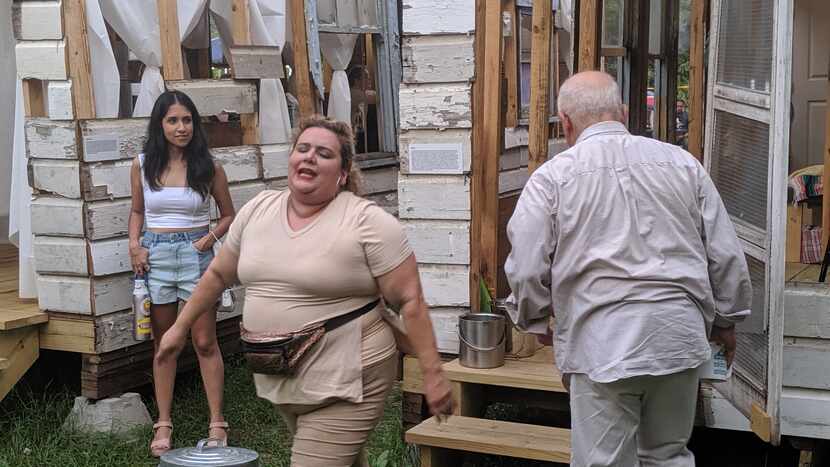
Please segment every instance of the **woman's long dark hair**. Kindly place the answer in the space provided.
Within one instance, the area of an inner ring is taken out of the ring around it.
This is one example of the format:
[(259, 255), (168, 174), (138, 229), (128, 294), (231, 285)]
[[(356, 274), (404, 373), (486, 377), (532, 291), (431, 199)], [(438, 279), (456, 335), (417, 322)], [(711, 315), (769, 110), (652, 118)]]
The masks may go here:
[(147, 132), (147, 139), (143, 147), (144, 159), (144, 176), (151, 189), (157, 191), (161, 189), (160, 178), (169, 163), (168, 142), (164, 135), (162, 123), (170, 107), (175, 104), (179, 104), (185, 107), (191, 113), (193, 129), (191, 141), (184, 149), (184, 158), (187, 169), (187, 185), (206, 199), (209, 193), (215, 173), (215, 168), (213, 158), (208, 148), (207, 139), (201, 124), (201, 118), (192, 100), (183, 92), (174, 90), (165, 92), (159, 96), (155, 103), (151, 114)]

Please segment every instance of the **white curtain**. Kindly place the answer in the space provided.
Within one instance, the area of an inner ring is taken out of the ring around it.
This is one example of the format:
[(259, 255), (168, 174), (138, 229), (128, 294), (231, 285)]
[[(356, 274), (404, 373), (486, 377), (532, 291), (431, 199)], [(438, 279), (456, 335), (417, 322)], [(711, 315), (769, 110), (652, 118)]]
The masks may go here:
[(22, 89), (22, 82), (18, 79), (16, 83), (16, 90), (14, 127), (12, 157), (11, 195), (9, 221), (9, 240), (19, 248), (19, 279), (18, 292), (20, 298), (37, 298), (36, 281), (33, 252), (33, 236), (31, 228), (30, 210), (32, 191), (28, 184), (27, 167), (27, 162), (25, 150), (24, 109)]
[[(133, 112), (134, 117), (148, 117), (156, 100), (164, 91), (164, 82), (160, 72), (162, 64), (162, 54), (160, 42), (160, 31), (158, 17), (157, 0), (100, 0), (101, 10), (108, 23), (125, 42), (129, 48), (146, 67), (142, 75), (140, 91)], [(196, 28), (207, 4), (207, 0), (177, 0), (180, 39), (184, 42)], [(219, 3), (229, 3), (229, 0), (224, 0)]]
[[(285, 92), (280, 79), (260, 79), (259, 108), (259, 141), (263, 144), (287, 143), (290, 139), (291, 128)], [(248, 0), (249, 16), (249, 24), (252, 45), (273, 46), (283, 49), (286, 39), (286, 0)], [(232, 14), (230, 1), (214, 1), (209, 5), (224, 45), (225, 56), (229, 57), (228, 48), (233, 45), (232, 26)]]
[(320, 33), (320, 45), (322, 54), (333, 70), (327, 113), (328, 117), (351, 124), (351, 94), (347, 75), (345, 71), (352, 57), (358, 35), (352, 34), (328, 33)]
[(98, 1), (86, 1), (86, 15), (88, 38), (92, 76), (95, 77), (92, 81), (96, 118), (117, 118), (119, 109), (120, 78), (106, 26)]

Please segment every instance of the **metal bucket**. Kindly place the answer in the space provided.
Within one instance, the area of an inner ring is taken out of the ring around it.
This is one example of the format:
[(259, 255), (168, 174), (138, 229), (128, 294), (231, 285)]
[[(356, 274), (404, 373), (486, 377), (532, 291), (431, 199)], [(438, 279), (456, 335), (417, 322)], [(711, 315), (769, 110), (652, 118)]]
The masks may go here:
[(169, 451), (161, 456), (159, 467), (195, 467), (199, 466), (222, 467), (259, 467), (259, 457), (256, 452), (248, 449), (223, 446), (206, 446), (209, 441), (218, 441), (222, 444), (221, 440), (203, 439), (198, 442), (197, 447), (182, 448)]
[(487, 313), (468, 313), (459, 317), (458, 331), (459, 335), (460, 365), (467, 367), (484, 369), (498, 367), (504, 365), (505, 347), (505, 319), (502, 315)]

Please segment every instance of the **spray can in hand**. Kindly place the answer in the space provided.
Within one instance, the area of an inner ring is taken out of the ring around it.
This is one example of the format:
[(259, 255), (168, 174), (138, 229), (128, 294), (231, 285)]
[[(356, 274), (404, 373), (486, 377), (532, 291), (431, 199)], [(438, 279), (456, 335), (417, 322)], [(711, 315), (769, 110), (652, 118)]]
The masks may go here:
[(138, 341), (145, 341), (152, 339), (152, 332), (150, 316), (151, 301), (149, 292), (144, 275), (136, 275), (134, 281), (133, 300), (134, 322), (134, 338)]

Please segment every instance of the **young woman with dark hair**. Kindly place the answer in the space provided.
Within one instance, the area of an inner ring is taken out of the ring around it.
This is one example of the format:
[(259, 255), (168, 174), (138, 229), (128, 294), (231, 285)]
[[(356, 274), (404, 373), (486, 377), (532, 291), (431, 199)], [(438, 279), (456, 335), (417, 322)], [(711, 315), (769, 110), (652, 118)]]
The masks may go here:
[[(158, 98), (151, 114), (144, 151), (134, 161), (131, 173), (132, 204), (129, 222), (130, 255), (134, 272), (146, 279), (152, 300), (151, 321), (156, 353), (162, 336), (175, 322), (179, 303), (188, 301), (194, 288), (213, 258), (212, 246), (229, 229), (235, 214), (224, 169), (214, 161), (209, 149), (196, 107), (187, 95), (178, 91), (167, 91)], [(216, 337), (216, 308), (200, 317), (191, 328), (192, 342), (197, 355), (210, 411), (209, 437), (227, 439), (227, 425), (222, 414), (224, 375), (223, 361)], [(168, 366), (161, 368), (154, 360), (154, 383), (159, 415), (150, 447), (152, 455), (159, 456), (172, 448), (171, 409), (176, 368)], [(219, 208), (220, 217), (214, 228), (210, 230), (210, 195)]]

